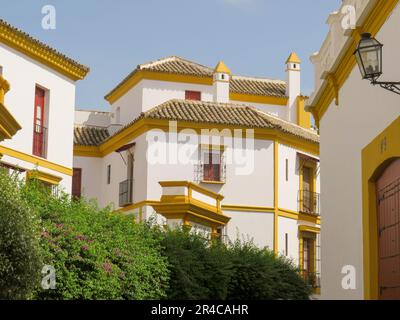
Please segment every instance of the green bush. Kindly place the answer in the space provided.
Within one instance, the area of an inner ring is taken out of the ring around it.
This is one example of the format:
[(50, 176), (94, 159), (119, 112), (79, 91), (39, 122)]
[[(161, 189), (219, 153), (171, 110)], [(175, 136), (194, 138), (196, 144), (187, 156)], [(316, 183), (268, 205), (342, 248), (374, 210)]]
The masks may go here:
[(211, 243), (202, 236), (187, 232), (174, 230), (164, 233), (162, 244), (165, 249), (164, 253), (168, 259), (170, 271), (170, 286), (167, 292), (167, 298), (173, 300), (187, 299), (192, 300), (202, 299), (209, 300), (215, 299), (228, 300), (264, 300), (287, 299), (309, 299), (312, 290), (299, 275), (296, 267), (289, 260), (275, 256), (273, 252), (266, 249), (259, 249), (250, 242), (237, 242), (226, 246), (217, 242)]
[(168, 258), (170, 273), (170, 284), (167, 293), (167, 298), (171, 300), (225, 299), (227, 294), (227, 287), (230, 277), (230, 264), (227, 258), (225, 246), (215, 244), (210, 246), (207, 239), (199, 235), (190, 234), (189, 232), (178, 230), (168, 230), (162, 234), (162, 245), (164, 248), (163, 254)]
[(312, 292), (311, 287), (299, 276), (298, 269), (292, 262), (283, 257), (276, 257), (272, 251), (255, 247), (252, 243), (241, 243), (239, 241), (230, 246), (229, 253), (233, 267), (229, 286), (227, 299), (232, 300), (269, 300), (286, 299), (307, 300)]
[(16, 176), (10, 177), (5, 170), (0, 168), (0, 299), (24, 299), (29, 298), (33, 288), (38, 284), (42, 266), (38, 236), (39, 225), (39, 221), (28, 203), (20, 193), (20, 184)]
[(141, 224), (135, 224), (131, 218), (113, 213), (108, 209), (100, 209), (93, 203), (88, 203), (84, 201), (71, 201), (68, 196), (53, 197), (42, 190), (36, 185), (29, 183), (22, 189), (26, 198), (38, 211), (42, 219), (41, 245), (44, 251), (44, 264), (53, 266), (56, 271), (56, 290), (49, 290), (37, 289), (35, 298), (40, 299), (159, 299), (164, 297), (168, 279), (167, 260), (161, 256), (158, 233), (152, 231), (148, 226)]

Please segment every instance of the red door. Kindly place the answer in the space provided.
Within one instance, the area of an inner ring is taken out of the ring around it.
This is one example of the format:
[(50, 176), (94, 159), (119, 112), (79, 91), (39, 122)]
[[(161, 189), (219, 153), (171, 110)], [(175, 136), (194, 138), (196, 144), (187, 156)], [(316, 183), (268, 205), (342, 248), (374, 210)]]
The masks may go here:
[(45, 118), (44, 120), (45, 102), (45, 92), (43, 89), (36, 87), (35, 95), (34, 116), (34, 121), (33, 144), (33, 154), (40, 157), (45, 157), (45, 131), (44, 124)]
[(377, 219), (378, 223), (378, 248), (379, 270), (379, 298), (385, 300), (400, 300), (400, 159), (395, 161), (386, 169), (378, 180), (376, 184), (377, 189), (378, 215)]

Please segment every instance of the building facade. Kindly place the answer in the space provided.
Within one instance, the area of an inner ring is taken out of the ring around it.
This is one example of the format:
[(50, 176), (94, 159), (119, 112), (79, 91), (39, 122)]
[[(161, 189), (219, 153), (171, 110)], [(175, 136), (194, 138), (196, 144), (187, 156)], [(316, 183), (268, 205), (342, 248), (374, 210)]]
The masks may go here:
[(141, 221), (153, 218), (159, 223), (174, 226), (185, 225), (213, 236), (231, 240), (239, 239), (252, 239), (259, 247), (267, 247), (294, 260), (317, 285), (320, 267), (319, 246), (320, 221), (319, 202), (319, 137), (311, 127), (309, 114), (304, 111), (305, 98), (300, 91), (301, 60), (292, 53), (286, 63), (287, 80), (283, 81), (233, 75), (222, 61), (214, 69), (174, 56), (140, 65), (105, 97), (111, 105), (111, 112), (76, 111), (73, 196), (97, 199), (101, 206), (112, 205), (116, 209)]
[[(322, 225), (322, 298), (333, 299), (400, 299), (400, 253), (398, 193), (399, 179), (398, 160), (400, 155), (399, 142), (400, 125), (399, 96), (363, 80), (355, 59), (354, 54), (363, 33), (368, 33), (384, 44), (382, 61), (384, 70), (381, 80), (390, 81), (398, 81), (400, 67), (397, 62), (400, 51), (398, 32), (400, 25), (400, 9), (398, 1), (353, 0), (344, 2), (339, 10), (328, 17), (330, 31), (321, 48), (311, 59), (315, 67), (316, 90), (307, 103), (307, 107), (313, 114), (319, 126), (321, 139), (321, 189), (323, 194), (321, 207), (324, 213)], [(342, 29), (349, 20), (349, 5), (356, 14), (353, 28)]]
[(58, 185), (63, 189), (70, 193), (73, 173), (73, 137), (75, 98), (75, 85), (76, 81), (84, 78), (89, 70), (84, 66), (67, 57), (0, 19), (0, 158), (0, 166), (19, 172), (27, 177), (34, 177), (49, 185)]

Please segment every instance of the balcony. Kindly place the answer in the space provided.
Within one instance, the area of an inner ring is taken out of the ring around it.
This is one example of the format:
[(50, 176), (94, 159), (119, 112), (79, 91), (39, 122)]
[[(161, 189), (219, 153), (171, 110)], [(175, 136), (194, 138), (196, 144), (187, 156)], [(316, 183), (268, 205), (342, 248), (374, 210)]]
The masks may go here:
[(162, 196), (159, 203), (153, 206), (156, 212), (162, 215), (168, 220), (170, 219), (174, 221), (179, 220), (185, 225), (198, 224), (210, 229), (213, 235), (217, 235), (218, 229), (224, 226), (229, 222), (230, 218), (223, 213), (221, 203), (224, 197), (218, 194), (191, 182), (185, 181), (166, 181), (158, 183), (162, 186)]
[(124, 181), (119, 184), (119, 206), (121, 207), (125, 207), (132, 204), (133, 202), (133, 182), (135, 182), (131, 179), (129, 179)]
[(33, 155), (43, 158), (47, 158), (47, 128), (44, 127), (39, 125), (34, 125), (33, 140)]
[(299, 212), (316, 216), (320, 216), (320, 194), (306, 190), (299, 190), (298, 195), (298, 210)]

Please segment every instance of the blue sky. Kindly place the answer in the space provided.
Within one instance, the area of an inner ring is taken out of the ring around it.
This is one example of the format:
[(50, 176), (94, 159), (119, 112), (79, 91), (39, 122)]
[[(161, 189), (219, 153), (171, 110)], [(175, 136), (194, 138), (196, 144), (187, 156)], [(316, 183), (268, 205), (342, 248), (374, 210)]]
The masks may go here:
[[(15, 0), (1, 6), (1, 18), (91, 68), (91, 72), (86, 79), (78, 83), (76, 104), (79, 108), (107, 110), (108, 104), (102, 97), (139, 64), (166, 56), (177, 55), (210, 66), (215, 66), (219, 60), (224, 60), (234, 74), (254, 76), (263, 76), (276, 79), (285, 79), (284, 63), (290, 52), (295, 51), (303, 61), (302, 90), (304, 94), (310, 94), (313, 89), (313, 69), (308, 57), (320, 48), (328, 29), (325, 22), (329, 13), (339, 8), (341, 0), (161, 0), (45, 0)], [(48, 4), (55, 6), (57, 15), (56, 30), (44, 30), (41, 25), (42, 17), (42, 7)]]

